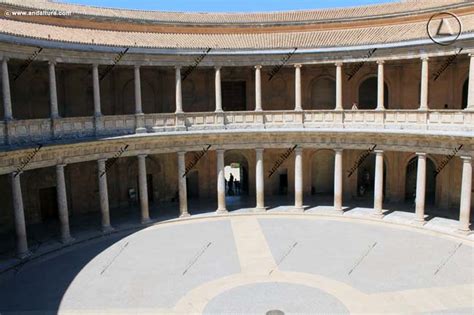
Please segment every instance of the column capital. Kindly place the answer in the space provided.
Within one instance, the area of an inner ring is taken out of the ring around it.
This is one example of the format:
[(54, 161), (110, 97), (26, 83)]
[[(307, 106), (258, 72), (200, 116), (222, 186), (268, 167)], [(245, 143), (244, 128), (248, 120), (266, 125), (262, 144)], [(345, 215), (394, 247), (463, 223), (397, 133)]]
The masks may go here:
[(262, 67), (261, 65), (256, 65), (255, 68), (256, 69), (260, 70)]
[(423, 61), (428, 61), (429, 59), (429, 57), (427, 56), (422, 56), (419, 58)]
[(474, 56), (474, 52), (470, 52), (469, 54), (468, 52), (468, 56), (471, 58), (473, 58)]
[(99, 66), (99, 64), (97, 63), (92, 63), (92, 67), (94, 68), (98, 68)]
[(174, 68), (176, 70), (181, 70), (182, 66), (178, 65), (175, 65)]
[(298, 153), (302, 153), (303, 149), (302, 147), (297, 147), (294, 149), (295, 153), (297, 152)]
[(221, 154), (225, 152), (225, 149), (216, 149), (216, 152)]
[(264, 148), (255, 148), (255, 151), (258, 153), (262, 153), (264, 150)]
[(97, 160), (99, 163), (105, 163), (107, 160), (107, 158), (101, 158)]
[(379, 65), (383, 65), (385, 62), (385, 60), (380, 59), (375, 62)]
[(23, 172), (23, 170), (16, 170), (12, 172), (11, 171), (10, 176), (13, 178), (17, 177), (17, 176), (22, 174)]
[(373, 151), (376, 155), (381, 155), (385, 152), (382, 150), (378, 149)]
[(0, 58), (2, 61), (3, 62), (7, 62), (11, 59), (7, 56), (0, 56)]
[(460, 156), (460, 157), (464, 162), (468, 162), (472, 161), (472, 157), (470, 156)]
[(339, 61), (335, 63), (335, 66), (338, 67), (342, 67), (343, 66), (343, 62), (341, 61)]
[(217, 72), (218, 71), (222, 69), (222, 66), (216, 66), (218, 65), (214, 66), (214, 68)]
[(63, 168), (68, 165), (64, 163), (59, 163), (61, 164), (57, 164), (56, 166), (57, 170), (59, 168)]
[(143, 154), (138, 154), (137, 157), (140, 158), (145, 158), (149, 155), (147, 154), (141, 153)]
[(294, 64), (294, 67), (297, 68), (301, 68), (302, 66), (302, 64)]
[(54, 59), (50, 59), (49, 61), (48, 59), (48, 64), (51, 66), (55, 66), (57, 63), (58, 62)]
[(179, 151), (177, 152), (178, 156), (185, 156), (186, 152), (187, 151)]
[(333, 149), (336, 153), (342, 153), (344, 149), (340, 148), (337, 148)]
[(140, 69), (141, 65), (142, 64), (135, 64), (133, 65), (134, 69)]
[(416, 155), (421, 157), (425, 157), (426, 155), (426, 153), (420, 152), (416, 152)]

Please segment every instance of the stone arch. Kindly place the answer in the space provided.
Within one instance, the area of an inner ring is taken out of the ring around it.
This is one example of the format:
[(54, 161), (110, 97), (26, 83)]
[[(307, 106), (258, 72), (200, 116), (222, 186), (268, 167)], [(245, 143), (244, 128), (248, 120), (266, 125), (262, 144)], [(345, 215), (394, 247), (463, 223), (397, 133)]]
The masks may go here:
[[(358, 109), (375, 109), (377, 106), (377, 76), (372, 75), (360, 81), (358, 89)], [(390, 99), (389, 88), (387, 82), (384, 82), (384, 106), (387, 110), (389, 107), (389, 97)]]
[(310, 88), (311, 96), (310, 109), (334, 109), (336, 101), (336, 83), (334, 78), (330, 76), (322, 76), (312, 80)]
[(318, 150), (312, 154), (311, 159), (311, 195), (322, 194), (334, 194), (334, 158), (335, 154), (333, 150), (325, 149), (321, 149), (323, 150)]

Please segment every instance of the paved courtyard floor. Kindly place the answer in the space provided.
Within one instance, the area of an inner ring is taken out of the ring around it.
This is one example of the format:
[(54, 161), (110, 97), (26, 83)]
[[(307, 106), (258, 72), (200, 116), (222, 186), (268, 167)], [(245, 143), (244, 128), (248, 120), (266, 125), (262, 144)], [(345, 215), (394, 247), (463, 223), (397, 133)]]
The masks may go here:
[(170, 221), (138, 230), (127, 230), (76, 244), (42, 256), (0, 274), (0, 314), (25, 312), (73, 314), (135, 314), (139, 313), (160, 314), (265, 314), (270, 311), (281, 311), (285, 314), (407, 313), (412, 314), (474, 314), (474, 250), (472, 241), (467, 238), (459, 238), (439, 232), (383, 222), (350, 218), (345, 216), (322, 216), (281, 213), (252, 214), (244, 212), (225, 216), (195, 216), (190, 219)]

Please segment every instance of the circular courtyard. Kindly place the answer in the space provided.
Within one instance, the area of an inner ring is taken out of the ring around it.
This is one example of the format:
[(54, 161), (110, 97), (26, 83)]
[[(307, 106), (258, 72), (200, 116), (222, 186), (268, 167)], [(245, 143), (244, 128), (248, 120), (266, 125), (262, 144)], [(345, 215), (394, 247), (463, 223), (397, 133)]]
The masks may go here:
[(416, 228), (365, 220), (288, 214), (235, 215), (219, 216), (170, 221), (131, 232), (118, 232), (68, 247), (32, 260), (0, 275), (0, 314), (32, 311), (42, 313), (143, 313), (220, 314), (224, 313), (259, 314), (329, 313), (334, 314), (358, 313), (471, 314), (474, 310), (474, 254), (472, 242)]

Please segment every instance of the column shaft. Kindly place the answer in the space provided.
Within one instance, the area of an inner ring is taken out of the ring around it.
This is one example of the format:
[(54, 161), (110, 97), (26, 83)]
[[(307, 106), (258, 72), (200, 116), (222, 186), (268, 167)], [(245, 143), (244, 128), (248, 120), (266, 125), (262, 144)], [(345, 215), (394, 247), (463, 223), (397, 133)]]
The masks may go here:
[(419, 109), (422, 110), (427, 110), (428, 108), (428, 80), (429, 82), (428, 73), (428, 58), (422, 58), (421, 76), (420, 105)]
[(20, 179), (20, 173), (15, 172), (10, 175), (12, 187), (14, 214), (16, 237), (16, 245), (17, 253), (18, 257), (23, 258), (29, 255), (25, 222), (24, 209), (22, 195)]
[(187, 199), (187, 198), (186, 175), (184, 175), (186, 171), (185, 160), (185, 152), (178, 152), (178, 174), (179, 196), (180, 217), (184, 217), (189, 216), (188, 210)]
[(302, 65), (298, 64), (296, 65), (295, 66), (295, 111), (301, 111), (302, 109), (302, 105), (301, 86), (301, 66)]
[(303, 205), (303, 149), (297, 147), (295, 150), (295, 162), (294, 160), (295, 166), (295, 210), (299, 211), (303, 211), (304, 210)]
[(337, 149), (335, 150), (334, 171), (334, 210), (342, 212), (342, 195), (343, 183), (342, 160), (342, 153), (343, 153), (342, 149)]
[(374, 215), (378, 217), (384, 216), (382, 211), (383, 205), (383, 166), (384, 168), (383, 161), (383, 151), (379, 150), (375, 150), (376, 157), (375, 164), (375, 170), (374, 193)]
[(417, 172), (416, 195), (416, 216), (415, 221), (418, 223), (424, 223), (425, 202), (426, 180), (426, 153), (417, 153), (418, 157), (417, 168)]
[(8, 59), (4, 57), (2, 61), (2, 88), (3, 98), (4, 114), (4, 118), (5, 120), (9, 120), (13, 119), (12, 110), (11, 98), (10, 85), (9, 78), (8, 63)]
[(261, 85), (261, 66), (257, 65), (259, 66), (255, 66), (255, 111), (262, 111), (262, 104)]
[(112, 230), (110, 222), (109, 204), (108, 193), (107, 177), (106, 170), (106, 159), (99, 159), (98, 162), (98, 170), (99, 192), (100, 204), (102, 219), (101, 223), (103, 232), (108, 232)]
[(466, 110), (474, 110), (474, 54), (470, 54), (469, 78), (468, 87), (468, 97)]
[(146, 159), (147, 155), (138, 155), (138, 166), (139, 188), (139, 193), (141, 213), (141, 223), (150, 223), (149, 209), (148, 196), (147, 177), (146, 164)]
[(140, 71), (140, 66), (136, 65), (134, 67), (134, 78), (135, 98), (135, 114), (141, 114), (143, 113), (142, 106), (141, 84)]
[(93, 82), (93, 88), (94, 108), (94, 114), (96, 117), (102, 115), (101, 110), (100, 89), (99, 75), (98, 66), (97, 64), (93, 64), (92, 70)]
[(256, 149), (256, 211), (265, 211), (264, 200), (264, 166), (263, 153), (264, 149)]
[(64, 170), (65, 164), (56, 165), (57, 196), (57, 199), (59, 216), (61, 235), (61, 242), (66, 243), (72, 241), (70, 231), (68, 209), (67, 199), (65, 178), (64, 174)]
[(176, 94), (175, 99), (176, 105), (176, 109), (175, 113), (181, 113), (183, 112), (182, 103), (182, 98), (181, 79), (181, 69), (180, 67), (176, 67), (175, 70), (175, 90)]
[(472, 158), (469, 156), (462, 157), (463, 163), (462, 173), (461, 196), (460, 205), (459, 228), (460, 232), (468, 233), (470, 230), (470, 223), (471, 201), (472, 179)]
[(221, 77), (221, 69), (220, 67), (216, 67), (215, 72), (215, 111), (218, 112), (222, 112), (222, 106)]
[(342, 63), (336, 63), (336, 106), (335, 110), (343, 110), (342, 103)]
[(59, 116), (58, 110), (57, 91), (56, 77), (55, 68), (55, 62), (51, 61), (49, 63), (49, 77), (50, 99), (50, 106), (51, 118), (58, 118)]
[(384, 106), (384, 61), (379, 60), (381, 61), (377, 61), (378, 66), (378, 70), (377, 83), (378, 81), (377, 88), (377, 110), (381, 110), (385, 109)]
[(225, 151), (220, 149), (216, 151), (217, 153), (217, 193), (218, 205), (217, 212), (224, 213), (222, 212), (227, 212), (226, 206), (225, 185), (225, 169), (224, 155)]

